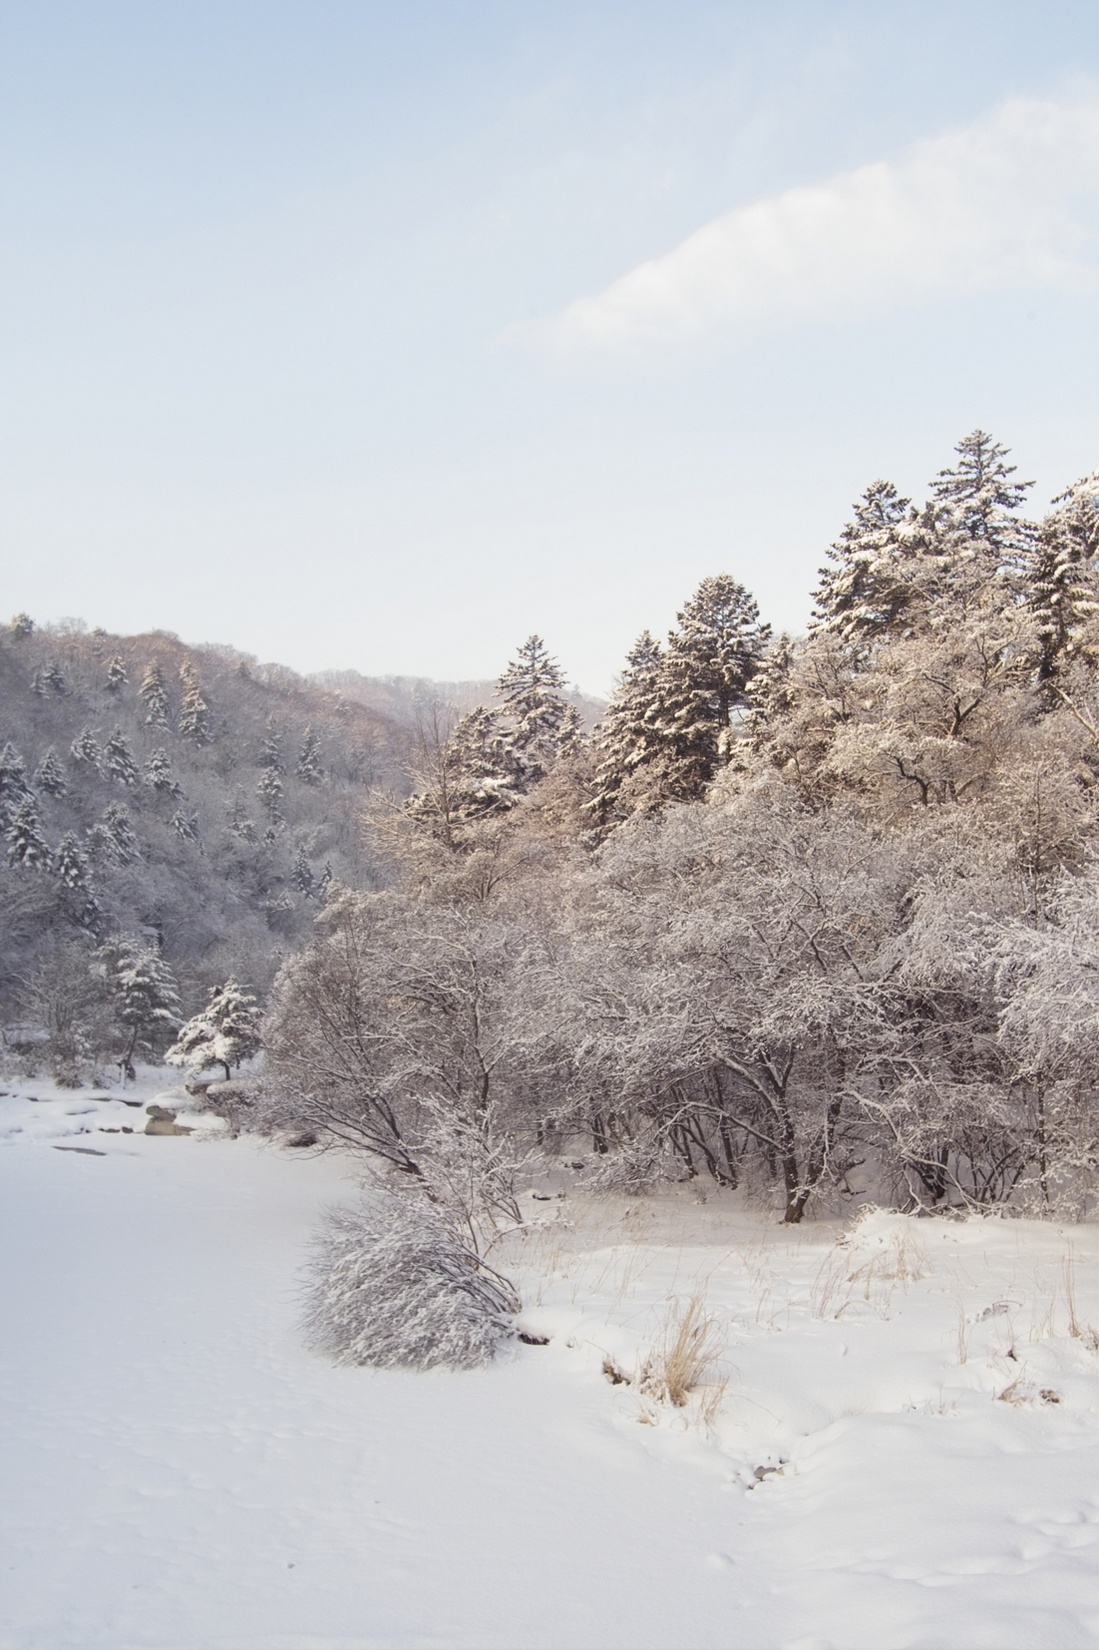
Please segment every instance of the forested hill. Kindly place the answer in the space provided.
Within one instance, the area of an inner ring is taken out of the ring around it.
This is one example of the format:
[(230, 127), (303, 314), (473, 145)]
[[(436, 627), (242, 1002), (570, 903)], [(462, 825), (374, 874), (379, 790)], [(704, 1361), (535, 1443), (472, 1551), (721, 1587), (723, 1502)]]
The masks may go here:
[(83, 952), (112, 932), (146, 937), (171, 961), (186, 1001), (234, 970), (263, 989), (285, 953), (308, 931), (325, 881), (331, 877), (358, 887), (369, 884), (376, 870), (359, 828), (360, 811), (371, 787), (402, 788), (408, 729), (397, 720), (277, 666), (262, 665), (226, 647), (189, 647), (168, 632), (123, 638), (74, 624), (39, 629), (22, 616), (0, 631), (0, 801), (11, 832), (0, 872), (0, 994), (9, 1013), (45, 952), (73, 946)]

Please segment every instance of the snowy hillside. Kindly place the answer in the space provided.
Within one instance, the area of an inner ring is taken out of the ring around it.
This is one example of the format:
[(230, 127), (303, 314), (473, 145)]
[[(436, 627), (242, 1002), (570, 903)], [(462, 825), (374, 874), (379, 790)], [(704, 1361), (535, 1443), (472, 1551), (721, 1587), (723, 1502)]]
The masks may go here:
[[(227, 1137), (210, 1118), (177, 1117), (193, 1136), (145, 1136), (148, 1105), (181, 1106), (163, 1072), (146, 1071), (136, 1087), (79, 1091), (10, 1084), (0, 1101), (4, 1458), (0, 1644), (10, 1650), (262, 1647), (266, 1650), (635, 1650), (915, 1650), (1081, 1650), (1094, 1642), (1096, 1229), (991, 1217), (952, 1221), (870, 1212), (851, 1230), (826, 1220), (783, 1229), (746, 1209), (735, 1194), (672, 1187), (643, 1200), (559, 1198), (551, 1177), (531, 1199), (528, 1234), (509, 1239), (508, 1266), (523, 1288), (525, 1327), (549, 1344), (516, 1346), (483, 1372), (426, 1375), (331, 1368), (300, 1348), (295, 1278), (321, 1207), (355, 1195), (353, 1162)], [(682, 1408), (640, 1389), (676, 1318), (696, 1295), (708, 1319), (706, 1380)]]

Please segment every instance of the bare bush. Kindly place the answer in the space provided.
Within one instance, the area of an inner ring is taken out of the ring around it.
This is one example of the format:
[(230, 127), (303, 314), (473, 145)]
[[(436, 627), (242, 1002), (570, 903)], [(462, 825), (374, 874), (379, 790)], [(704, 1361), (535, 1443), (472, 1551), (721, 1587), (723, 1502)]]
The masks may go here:
[(340, 1364), (389, 1368), (476, 1368), (488, 1362), (501, 1343), (515, 1334), (514, 1318), (521, 1305), (512, 1283), (488, 1267), (463, 1241), (441, 1212), (420, 1197), (381, 1190), (370, 1193), (356, 1209), (331, 1209), (314, 1244), (307, 1272), (305, 1328), (309, 1345)]

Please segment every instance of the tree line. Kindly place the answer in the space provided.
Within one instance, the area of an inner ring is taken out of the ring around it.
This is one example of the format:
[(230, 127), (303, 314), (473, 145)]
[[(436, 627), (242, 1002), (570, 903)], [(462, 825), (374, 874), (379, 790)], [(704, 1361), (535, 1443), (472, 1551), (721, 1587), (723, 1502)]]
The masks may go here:
[(1099, 734), (1099, 476), (1074, 483), (1034, 522), (1006, 450), (980, 430), (965, 438), (918, 505), (881, 480), (869, 487), (826, 557), (807, 635), (773, 637), (749, 592), (728, 574), (703, 580), (665, 641), (640, 636), (600, 726), (586, 734), (568, 705), (562, 672), (539, 637), (530, 637), (501, 676), (494, 705), (423, 719), (410, 768), (411, 797), (374, 799), (366, 830), (391, 869), (386, 888), (332, 887), (309, 944), (283, 964), (266, 1021), (267, 1075), (253, 1115), (362, 1150), (412, 1195), (455, 1210), (472, 1234), (517, 1215), (516, 1191), (533, 1157), (580, 1152), (589, 1184), (641, 1192), (666, 1177), (706, 1177), (769, 1201), (791, 1222), (812, 1206), (870, 1194), (925, 1208), (1004, 1206), (1078, 1214), (1092, 1191), (1099, 1148), (1094, 1093), (1099, 1071), (1099, 868), (1095, 859)]

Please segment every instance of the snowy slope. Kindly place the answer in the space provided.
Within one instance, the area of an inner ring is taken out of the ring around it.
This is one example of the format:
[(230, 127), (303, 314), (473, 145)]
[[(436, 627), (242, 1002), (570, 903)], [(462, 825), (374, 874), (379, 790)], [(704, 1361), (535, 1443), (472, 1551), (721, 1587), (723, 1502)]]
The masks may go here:
[[(413, 1375), (332, 1369), (301, 1351), (295, 1327), (295, 1272), (320, 1205), (355, 1195), (352, 1164), (220, 1137), (162, 1138), (101, 1132), (143, 1122), (141, 1109), (25, 1086), (0, 1098), (4, 1461), (0, 1646), (292, 1650), (562, 1650), (977, 1650), (1072, 1650), (1095, 1643), (1095, 1358), (1085, 1324), (1097, 1322), (1094, 1230), (995, 1220), (953, 1224), (871, 1215), (845, 1241), (836, 1222), (785, 1233), (721, 1196), (699, 1207), (683, 1192), (610, 1210), (570, 1199), (532, 1205), (542, 1225), (507, 1256), (528, 1300), (526, 1323), (553, 1336), (479, 1373)], [(699, 1288), (715, 1318), (715, 1380), (728, 1382), (712, 1423), (641, 1394), (636, 1379), (672, 1308)], [(613, 1386), (601, 1371), (607, 1359), (629, 1379)], [(135, 1097), (158, 1098), (154, 1078)]]

